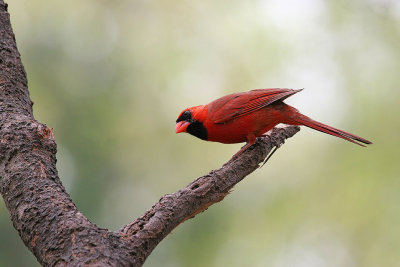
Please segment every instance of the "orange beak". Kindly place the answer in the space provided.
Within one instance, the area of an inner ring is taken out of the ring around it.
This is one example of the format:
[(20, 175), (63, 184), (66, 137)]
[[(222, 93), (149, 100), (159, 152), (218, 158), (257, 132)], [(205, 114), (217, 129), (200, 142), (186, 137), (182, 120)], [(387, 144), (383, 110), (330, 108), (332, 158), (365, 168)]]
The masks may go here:
[(176, 124), (175, 132), (177, 133), (186, 132), (187, 127), (191, 124), (190, 123), (186, 121), (181, 121)]

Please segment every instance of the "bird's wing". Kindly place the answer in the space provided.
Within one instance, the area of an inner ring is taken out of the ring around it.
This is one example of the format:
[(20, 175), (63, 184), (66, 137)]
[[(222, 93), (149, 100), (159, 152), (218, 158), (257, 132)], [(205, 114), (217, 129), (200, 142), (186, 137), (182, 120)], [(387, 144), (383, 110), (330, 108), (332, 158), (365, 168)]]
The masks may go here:
[(225, 123), (231, 120), (258, 110), (263, 108), (278, 100), (283, 100), (288, 97), (302, 90), (302, 89), (297, 90), (281, 88), (272, 88), (270, 89), (258, 89), (247, 92), (231, 94), (220, 98), (212, 102), (208, 106), (208, 115), (211, 120), (215, 123)]

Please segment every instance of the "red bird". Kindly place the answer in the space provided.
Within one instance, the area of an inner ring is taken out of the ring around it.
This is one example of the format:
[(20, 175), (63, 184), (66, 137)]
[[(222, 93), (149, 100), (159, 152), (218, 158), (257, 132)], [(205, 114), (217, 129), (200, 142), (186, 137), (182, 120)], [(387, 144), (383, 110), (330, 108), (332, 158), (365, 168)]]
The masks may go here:
[(230, 94), (213, 101), (206, 105), (202, 105), (189, 108), (183, 110), (176, 121), (176, 133), (186, 132), (203, 140), (229, 144), (234, 143), (248, 142), (238, 153), (239, 154), (250, 146), (255, 143), (256, 139), (280, 123), (291, 125), (303, 125), (314, 129), (346, 140), (359, 145), (366, 146), (362, 144), (372, 144), (372, 142), (355, 135), (346, 132), (318, 122), (302, 114), (296, 109), (282, 101), (303, 89), (298, 90), (277, 88), (270, 89), (258, 89), (245, 92)]

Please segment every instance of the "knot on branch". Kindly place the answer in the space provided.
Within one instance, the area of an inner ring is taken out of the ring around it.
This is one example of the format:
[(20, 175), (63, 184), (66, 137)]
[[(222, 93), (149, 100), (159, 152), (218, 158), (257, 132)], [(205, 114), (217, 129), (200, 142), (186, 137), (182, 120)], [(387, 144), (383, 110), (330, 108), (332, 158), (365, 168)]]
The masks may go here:
[[(32, 119), (31, 117), (19, 114), (8, 114), (8, 116), (1, 116), (0, 121), (0, 167), (7, 171), (11, 168), (20, 170), (20, 174), (25, 173), (29, 168), (29, 172), (33, 177), (33, 173), (42, 178), (50, 176), (48, 174), (50, 166), (45, 166), (44, 162), (48, 159), (55, 163), (57, 149), (52, 130), (46, 126)], [(8, 185), (12, 176), (6, 175), (0, 178)], [(55, 166), (51, 166), (52, 168), (51, 173), (56, 173)]]
[(39, 138), (42, 142), (46, 142), (49, 141), (54, 142), (55, 140), (54, 134), (52, 128), (48, 128), (46, 125), (38, 123), (37, 128), (37, 134)]

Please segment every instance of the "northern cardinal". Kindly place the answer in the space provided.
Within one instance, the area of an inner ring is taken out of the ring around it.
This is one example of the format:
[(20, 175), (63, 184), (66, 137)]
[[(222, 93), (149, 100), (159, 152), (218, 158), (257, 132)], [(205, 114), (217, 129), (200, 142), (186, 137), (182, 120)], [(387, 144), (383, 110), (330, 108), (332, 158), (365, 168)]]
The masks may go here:
[(259, 89), (227, 95), (215, 100), (208, 104), (188, 108), (182, 111), (176, 121), (175, 133), (186, 132), (203, 140), (229, 144), (234, 143), (248, 142), (237, 154), (239, 154), (250, 146), (255, 143), (256, 139), (280, 123), (291, 125), (303, 125), (314, 129), (346, 140), (361, 146), (366, 146), (362, 144), (372, 144), (372, 142), (355, 135), (349, 133), (318, 122), (302, 114), (296, 109), (282, 101), (303, 89), (298, 90), (277, 88)]

